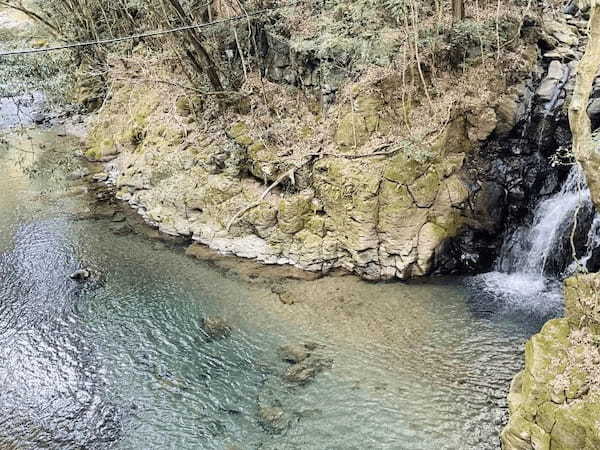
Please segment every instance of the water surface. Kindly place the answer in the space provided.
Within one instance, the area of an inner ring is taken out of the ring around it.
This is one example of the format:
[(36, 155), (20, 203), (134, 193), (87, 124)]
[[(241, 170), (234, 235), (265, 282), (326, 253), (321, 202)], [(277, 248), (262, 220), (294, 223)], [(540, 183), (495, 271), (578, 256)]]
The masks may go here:
[[(522, 366), (522, 343), (557, 311), (520, 308), (517, 313), (503, 302), (455, 278), (426, 283), (365, 283), (351, 277), (334, 277), (313, 281), (250, 280), (215, 265), (186, 257), (181, 249), (137, 235), (115, 236), (109, 220), (78, 220), (88, 201), (82, 187), (66, 180), (63, 172), (74, 170), (74, 141), (49, 132), (32, 132), (0, 148), (0, 422), (0, 446), (6, 448), (107, 449), (491, 449), (499, 447), (498, 435), (506, 416), (505, 394), (511, 378)], [(278, 358), (278, 346), (287, 343), (313, 343), (321, 357), (333, 360), (333, 366), (304, 386), (291, 385), (280, 376), (289, 366)], [(259, 404), (283, 409), (287, 426), (278, 435), (259, 421)], [(203, 317), (221, 317), (233, 328), (230, 338), (208, 340), (200, 325)], [(82, 267), (91, 267), (95, 280), (80, 285), (68, 275)], [(292, 305), (282, 304), (272, 288), (275, 283), (296, 300)]]

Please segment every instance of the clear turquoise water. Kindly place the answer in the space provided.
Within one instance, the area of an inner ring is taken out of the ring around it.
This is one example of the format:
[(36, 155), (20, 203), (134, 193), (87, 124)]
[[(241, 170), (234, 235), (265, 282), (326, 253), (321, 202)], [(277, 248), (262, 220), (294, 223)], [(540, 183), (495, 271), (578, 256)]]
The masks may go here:
[[(248, 282), (230, 272), (184, 256), (182, 250), (135, 235), (114, 236), (107, 221), (75, 221), (73, 212), (85, 206), (85, 198), (60, 194), (70, 188), (60, 171), (45, 171), (37, 138), (27, 144), (39, 156), (0, 146), (0, 285), (0, 448), (39, 449), (486, 449), (496, 448), (505, 410), (505, 395), (510, 379), (521, 368), (522, 344), (554, 311), (537, 314), (524, 306), (508, 309), (456, 279), (414, 284), (346, 282), (350, 301), (337, 308), (325, 308), (333, 298), (328, 294), (340, 281), (291, 282), (292, 288), (323, 293), (323, 311), (305, 304), (282, 313), (266, 282)], [(309, 341), (320, 344), (323, 355), (333, 359), (335, 365), (304, 387), (291, 386), (280, 377), (286, 366), (276, 355), (281, 343)], [(257, 398), (282, 406), (290, 425), (282, 434), (271, 434), (259, 424)], [(234, 329), (229, 339), (207, 341), (199, 325), (206, 316), (223, 317)], [(91, 267), (100, 279), (82, 286), (67, 276), (80, 267)], [(59, 144), (58, 160), (70, 147)]]

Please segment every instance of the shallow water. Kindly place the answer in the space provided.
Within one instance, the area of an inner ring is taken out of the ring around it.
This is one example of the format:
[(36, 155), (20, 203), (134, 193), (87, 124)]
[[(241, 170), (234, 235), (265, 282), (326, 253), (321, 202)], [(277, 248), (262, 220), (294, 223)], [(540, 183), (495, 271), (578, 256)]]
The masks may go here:
[[(334, 277), (313, 281), (282, 281), (297, 302), (284, 306), (271, 291), (272, 281), (247, 280), (232, 271), (189, 258), (179, 249), (138, 235), (114, 236), (105, 220), (74, 220), (88, 200), (76, 194), (53, 163), (71, 158), (73, 141), (66, 142), (49, 132), (21, 139), (17, 147), (0, 146), (0, 320), (0, 448), (115, 449), (490, 449), (499, 447), (498, 434), (505, 416), (505, 394), (511, 378), (522, 366), (522, 344), (556, 309), (538, 311), (535, 305), (515, 309), (456, 278), (428, 283), (367, 284), (351, 277)], [(333, 366), (305, 386), (290, 385), (280, 377), (288, 365), (278, 359), (277, 348), (287, 342), (312, 342), (322, 357), (333, 359)], [(283, 409), (288, 426), (278, 435), (262, 427), (258, 419), (258, 402)], [(233, 329), (231, 337), (210, 342), (199, 327), (202, 317), (222, 316)], [(69, 279), (69, 274), (81, 267), (90, 267), (97, 279), (83, 285)]]

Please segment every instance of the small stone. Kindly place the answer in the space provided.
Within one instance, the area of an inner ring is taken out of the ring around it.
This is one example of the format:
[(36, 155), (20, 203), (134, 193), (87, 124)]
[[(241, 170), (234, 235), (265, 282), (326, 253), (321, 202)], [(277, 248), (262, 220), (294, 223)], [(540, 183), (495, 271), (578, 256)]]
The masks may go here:
[(294, 364), (298, 363), (303, 361), (311, 355), (307, 350), (305, 346), (298, 344), (288, 344), (280, 347), (279, 352), (280, 357), (283, 361)]
[(90, 278), (92, 272), (88, 269), (81, 269), (74, 272), (70, 275), (70, 278), (77, 281), (84, 281)]
[(210, 340), (216, 340), (225, 338), (230, 336), (231, 332), (231, 329), (226, 323), (223, 319), (216, 317), (208, 317), (201, 320), (201, 327), (204, 332)]

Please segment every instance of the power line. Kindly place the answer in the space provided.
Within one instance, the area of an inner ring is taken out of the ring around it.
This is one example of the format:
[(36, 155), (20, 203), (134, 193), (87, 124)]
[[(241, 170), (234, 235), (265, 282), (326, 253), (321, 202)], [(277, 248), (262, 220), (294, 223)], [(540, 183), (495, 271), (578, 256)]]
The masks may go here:
[(72, 43), (57, 46), (41, 48), (35, 48), (16, 50), (5, 52), (0, 52), (0, 57), (48, 52), (76, 48), (115, 43), (130, 40), (142, 38), (159, 36), (169, 34), (176, 33), (193, 29), (199, 29), (240, 20), (246, 20), (250, 17), (261, 15), (268, 12), (296, 5), (298, 2), (293, 3), (271, 8), (261, 10), (245, 14), (211, 22), (190, 25), (164, 30), (156, 30), (123, 37), (114, 38)]

